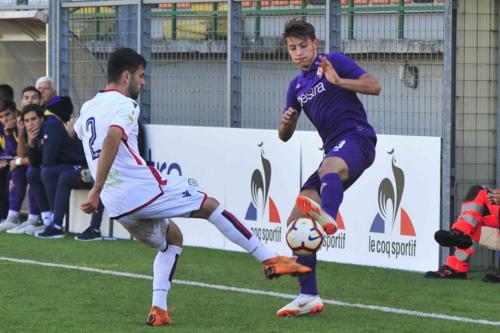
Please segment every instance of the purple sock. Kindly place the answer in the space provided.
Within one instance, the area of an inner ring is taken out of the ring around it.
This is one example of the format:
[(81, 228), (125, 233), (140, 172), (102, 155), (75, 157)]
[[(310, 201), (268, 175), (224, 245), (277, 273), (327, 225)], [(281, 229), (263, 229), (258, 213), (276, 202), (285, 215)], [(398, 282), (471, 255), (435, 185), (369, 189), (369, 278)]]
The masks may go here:
[(316, 264), (317, 260), (316, 253), (306, 256), (298, 256), (297, 262), (303, 265), (311, 268), (311, 273), (299, 276), (300, 292), (301, 294), (314, 295), (318, 295), (317, 283), (316, 278)]
[(331, 216), (336, 219), (339, 208), (341, 203), (343, 199), (343, 195), (344, 189), (342, 182), (339, 175), (335, 173), (327, 173), (321, 177), (321, 204), (323, 209)]

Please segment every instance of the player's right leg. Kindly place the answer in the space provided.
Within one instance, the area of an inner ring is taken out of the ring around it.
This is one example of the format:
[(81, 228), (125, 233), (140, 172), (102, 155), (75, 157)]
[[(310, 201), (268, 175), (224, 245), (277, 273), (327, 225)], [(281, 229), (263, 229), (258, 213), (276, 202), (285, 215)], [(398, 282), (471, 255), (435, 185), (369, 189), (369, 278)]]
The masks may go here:
[(153, 266), (153, 282), (152, 307), (145, 324), (153, 326), (171, 325), (173, 322), (169, 315), (173, 308), (167, 306), (167, 298), (175, 272), (177, 263), (182, 251), (182, 245), (183, 239), (181, 231), (173, 221), (167, 219), (159, 218), (147, 219), (148, 211), (146, 207), (145, 211), (139, 211), (131, 215), (119, 219), (119, 221), (129, 232), (134, 237), (148, 246), (158, 250)]
[[(298, 277), (300, 288), (298, 297), (277, 311), (277, 316), (294, 316), (312, 313), (318, 313), (322, 311), (324, 306), (318, 294), (316, 275), (316, 269), (317, 257), (315, 252), (314, 254), (307, 256), (298, 256), (296, 261), (301, 264), (311, 269), (311, 273), (304, 275)], [(303, 189), (300, 193), (299, 197), (307, 198), (314, 201), (319, 202), (320, 200), (319, 194), (316, 189)], [(301, 208), (296, 204), (293, 208), (287, 221), (288, 226), (293, 221), (299, 218), (306, 217)]]
[(191, 217), (207, 219), (227, 238), (244, 249), (263, 264), (266, 277), (271, 279), (276, 278), (282, 275), (290, 275), (295, 276), (309, 273), (311, 269), (299, 264), (294, 259), (284, 256), (278, 256), (270, 250), (249, 230), (245, 227), (243, 223), (216, 200), (212, 198), (207, 198), (198, 210), (192, 212)]

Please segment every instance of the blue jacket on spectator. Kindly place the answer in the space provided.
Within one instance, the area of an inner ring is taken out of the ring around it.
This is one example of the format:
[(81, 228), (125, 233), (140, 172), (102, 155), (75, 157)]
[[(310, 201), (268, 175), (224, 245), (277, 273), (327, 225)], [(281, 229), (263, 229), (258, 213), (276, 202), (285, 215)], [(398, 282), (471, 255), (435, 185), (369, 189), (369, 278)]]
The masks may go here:
[(46, 118), (43, 124), (41, 132), (42, 134), (42, 166), (46, 167), (58, 164), (68, 164), (86, 166), (86, 160), (81, 140), (76, 139), (76, 140), (70, 138), (61, 119), (47, 111), (46, 113)]
[(44, 120), (39, 138), (36, 142), (35, 147), (28, 150), (28, 154), (31, 164), (35, 167), (45, 167), (62, 164), (77, 165), (87, 167), (86, 161), (81, 140), (70, 138), (61, 119), (49, 111), (45, 111), (45, 120)]

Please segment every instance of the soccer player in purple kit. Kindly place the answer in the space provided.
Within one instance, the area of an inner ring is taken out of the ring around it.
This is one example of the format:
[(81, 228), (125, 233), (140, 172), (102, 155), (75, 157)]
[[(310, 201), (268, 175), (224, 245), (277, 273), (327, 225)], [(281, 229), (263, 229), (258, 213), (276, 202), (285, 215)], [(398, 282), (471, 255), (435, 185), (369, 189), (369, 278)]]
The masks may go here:
[[(381, 87), (378, 81), (340, 51), (327, 54), (318, 54), (319, 41), (316, 37), (314, 28), (311, 24), (299, 19), (292, 19), (286, 24), (283, 36), (292, 62), (302, 70), (291, 82), (287, 91), (286, 104), (278, 130), (280, 139), (287, 142), (294, 133), (299, 116), (303, 111), (316, 128), (323, 142), (324, 157), (316, 172), (312, 174), (302, 187), (296, 203), (288, 219), (288, 224), (297, 219), (304, 216), (315, 219), (320, 223), (327, 234), (334, 234), (337, 229), (335, 220), (343, 197), (343, 192), (350, 187), (373, 162), (375, 157), (376, 133), (367, 120), (366, 112), (356, 93), (379, 95)], [(277, 312), (277, 316), (294, 316), (312, 313), (320, 313), (323, 309), (323, 304), (318, 292), (316, 277), (316, 254), (308, 256), (298, 256), (297, 262), (312, 269), (311, 273), (299, 277), (300, 293), (298, 297)]]

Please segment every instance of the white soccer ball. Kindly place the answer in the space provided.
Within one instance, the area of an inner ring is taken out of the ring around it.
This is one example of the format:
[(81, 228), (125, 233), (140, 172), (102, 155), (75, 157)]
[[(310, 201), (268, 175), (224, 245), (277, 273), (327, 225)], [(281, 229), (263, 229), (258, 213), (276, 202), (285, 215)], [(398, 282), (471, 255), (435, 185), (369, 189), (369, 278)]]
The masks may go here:
[(324, 231), (320, 224), (315, 220), (308, 218), (299, 218), (291, 223), (288, 228), (286, 235), (286, 240), (288, 245), (296, 255), (311, 255), (321, 248), (324, 238)]

